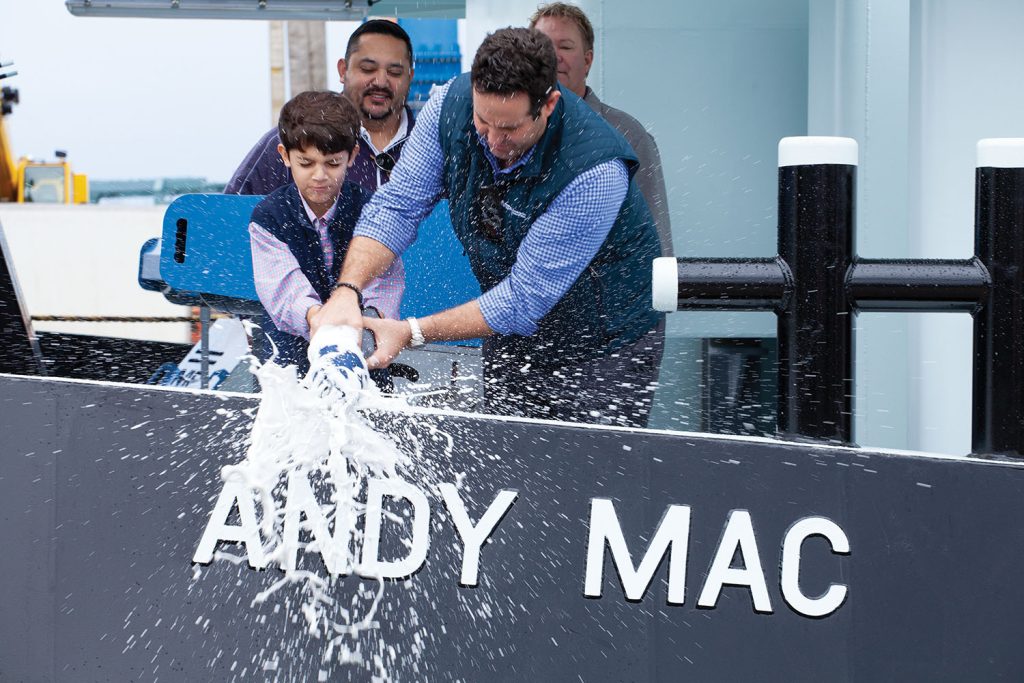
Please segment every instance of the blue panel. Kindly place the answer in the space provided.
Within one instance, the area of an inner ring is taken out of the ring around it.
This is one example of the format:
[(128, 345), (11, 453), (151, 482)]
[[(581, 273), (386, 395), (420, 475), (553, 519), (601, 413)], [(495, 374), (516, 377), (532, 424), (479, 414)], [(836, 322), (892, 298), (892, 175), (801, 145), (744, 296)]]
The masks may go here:
[[(180, 197), (169, 206), (164, 217), (160, 262), (160, 276), (174, 290), (233, 300), (259, 300), (254, 286), (248, 226), (251, 212), (263, 197), (219, 194), (193, 194)], [(480, 290), (461, 245), (453, 233), (448, 213), (448, 203), (444, 200), (420, 225), (417, 241), (403, 255), (406, 271), (406, 287), (401, 310), (403, 317), (427, 315), (466, 302), (480, 295)], [(216, 307), (228, 310), (242, 310), (230, 305)]]
[(427, 315), (466, 302), (481, 295), (479, 285), (471, 270), (461, 244), (454, 234), (449, 217), (448, 201), (442, 201), (420, 225), (417, 240), (403, 255), (406, 273), (406, 286), (401, 311), (402, 317)]
[(459, 48), (457, 22), (453, 20), (423, 19), (399, 20), (399, 23), (409, 35), (413, 48), (415, 63), (415, 70), (408, 99), (410, 106), (417, 110), (427, 101), (431, 87), (436, 84), (443, 84), (461, 72), (461, 54)]
[(175, 290), (215, 295), (246, 300), (258, 300), (254, 285), (248, 225), (252, 210), (262, 200), (262, 196), (211, 194), (192, 194), (180, 197), (169, 206), (164, 216), (160, 268), (161, 277)]

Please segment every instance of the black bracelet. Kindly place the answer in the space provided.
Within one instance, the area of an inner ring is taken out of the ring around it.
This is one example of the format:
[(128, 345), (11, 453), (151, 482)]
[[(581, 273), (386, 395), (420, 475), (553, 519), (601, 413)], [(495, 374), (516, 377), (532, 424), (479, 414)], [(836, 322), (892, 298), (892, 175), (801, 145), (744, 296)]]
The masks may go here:
[(361, 310), (363, 307), (363, 296), (359, 287), (351, 283), (345, 282), (337, 282), (332, 288), (331, 292), (332, 294), (340, 288), (348, 288), (356, 293), (358, 304)]

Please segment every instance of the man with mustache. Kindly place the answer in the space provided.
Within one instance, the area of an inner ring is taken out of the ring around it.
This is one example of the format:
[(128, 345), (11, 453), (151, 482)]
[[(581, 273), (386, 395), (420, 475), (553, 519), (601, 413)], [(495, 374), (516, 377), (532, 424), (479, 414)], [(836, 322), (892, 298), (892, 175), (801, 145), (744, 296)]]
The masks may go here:
[[(346, 178), (371, 193), (387, 182), (414, 125), (412, 113), (406, 103), (413, 74), (413, 57), (411, 41), (407, 33), (395, 22), (376, 19), (365, 22), (354, 31), (347, 44), (345, 57), (338, 61), (337, 68), (343, 87), (342, 95), (355, 105), (361, 120), (358, 152)], [(226, 186), (225, 194), (268, 194), (292, 182), (292, 175), (278, 152), (279, 136), (277, 126), (266, 133), (250, 151)], [(404, 286), (404, 267), (399, 259), (389, 269), (378, 277), (372, 291), (367, 292), (366, 303), (374, 305), (384, 317), (398, 318)], [(258, 260), (264, 255), (254, 249), (253, 258)]]
[(586, 82), (594, 57), (594, 30), (587, 16), (576, 6), (561, 2), (555, 2), (540, 6), (530, 19), (530, 27), (539, 30), (552, 40), (558, 60), (558, 79), (561, 85), (575, 93), (623, 135), (635, 151), (639, 160), (636, 181), (654, 217), (662, 247), (662, 256), (674, 256), (665, 184), (659, 152), (653, 137), (639, 121), (627, 113), (602, 102)]

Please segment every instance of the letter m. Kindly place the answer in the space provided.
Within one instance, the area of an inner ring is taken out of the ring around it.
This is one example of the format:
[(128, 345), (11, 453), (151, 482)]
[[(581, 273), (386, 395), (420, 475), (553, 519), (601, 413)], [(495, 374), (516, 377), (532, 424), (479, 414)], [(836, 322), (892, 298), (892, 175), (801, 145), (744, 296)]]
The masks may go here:
[(639, 566), (635, 569), (612, 500), (595, 497), (592, 501), (587, 555), (584, 592), (585, 596), (599, 598), (602, 594), (605, 544), (610, 549), (612, 561), (617, 571), (627, 600), (641, 601), (663, 557), (668, 553), (668, 604), (684, 604), (688, 540), (690, 525), (690, 510), (688, 506), (670, 505), (663, 516)]

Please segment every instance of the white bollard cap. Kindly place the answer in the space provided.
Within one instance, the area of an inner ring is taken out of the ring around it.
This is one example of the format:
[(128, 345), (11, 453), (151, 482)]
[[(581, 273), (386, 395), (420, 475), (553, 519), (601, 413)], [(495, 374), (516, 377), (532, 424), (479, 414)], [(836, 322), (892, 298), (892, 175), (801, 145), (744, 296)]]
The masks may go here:
[(669, 312), (677, 312), (678, 300), (678, 269), (676, 257), (658, 257), (653, 260), (652, 273), (652, 306), (656, 311)]
[(855, 139), (843, 137), (803, 136), (781, 138), (778, 147), (778, 167), (829, 164), (858, 166), (858, 146)]
[(990, 138), (979, 140), (977, 144), (977, 167), (1018, 168), (1024, 168), (1024, 138)]

